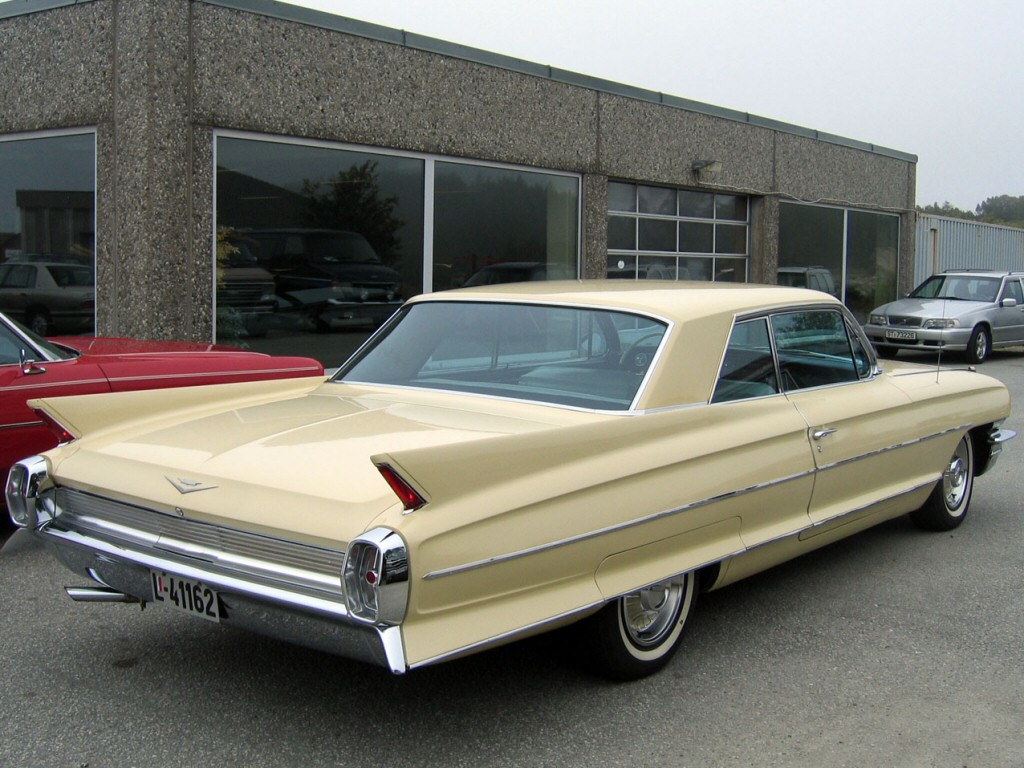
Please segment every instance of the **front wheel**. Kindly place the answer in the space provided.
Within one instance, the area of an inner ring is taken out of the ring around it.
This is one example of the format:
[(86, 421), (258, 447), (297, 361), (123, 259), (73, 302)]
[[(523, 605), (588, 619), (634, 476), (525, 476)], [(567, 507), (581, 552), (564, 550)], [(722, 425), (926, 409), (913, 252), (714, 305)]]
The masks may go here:
[(37, 335), (43, 337), (49, 335), (51, 328), (51, 322), (49, 317), (45, 310), (38, 310), (29, 314), (26, 319), (26, 325)]
[(954, 529), (962, 523), (967, 514), (973, 489), (975, 467), (973, 442), (970, 434), (965, 434), (958, 444), (941, 478), (924, 504), (910, 515), (914, 524), (925, 530), (946, 531)]
[(966, 352), (966, 356), (969, 363), (974, 364), (979, 364), (985, 361), (989, 355), (991, 350), (991, 338), (988, 330), (982, 326), (977, 326), (973, 331), (969, 339)]
[(623, 681), (636, 680), (654, 673), (666, 665), (677, 650), (696, 603), (696, 575), (691, 572), (654, 584), (610, 602), (596, 614), (588, 619), (593, 660), (599, 672), (612, 679)]

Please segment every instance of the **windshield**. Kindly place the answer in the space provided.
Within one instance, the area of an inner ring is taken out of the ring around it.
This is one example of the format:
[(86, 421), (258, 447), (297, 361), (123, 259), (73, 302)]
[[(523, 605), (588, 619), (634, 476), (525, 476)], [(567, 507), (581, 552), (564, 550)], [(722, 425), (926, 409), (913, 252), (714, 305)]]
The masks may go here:
[(39, 362), (65, 360), (76, 357), (78, 353), (70, 348), (56, 345), (36, 335), (17, 322), (0, 315), (0, 365), (17, 364), (24, 358), (24, 362)]
[(1002, 279), (997, 277), (972, 276), (962, 275), (933, 275), (910, 293), (910, 298), (943, 298), (957, 300), (988, 302), (995, 302)]
[(457, 301), (421, 303), (405, 306), (378, 336), (339, 370), (333, 380), (354, 383), (407, 386), (495, 396), (605, 410), (626, 410), (633, 404), (668, 327), (664, 322), (622, 312), (575, 307), (502, 303)]

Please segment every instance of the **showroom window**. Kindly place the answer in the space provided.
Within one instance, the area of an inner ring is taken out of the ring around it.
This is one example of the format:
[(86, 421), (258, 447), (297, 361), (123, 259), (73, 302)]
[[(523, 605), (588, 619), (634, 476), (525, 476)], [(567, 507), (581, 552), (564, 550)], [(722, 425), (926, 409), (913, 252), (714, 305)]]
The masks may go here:
[(613, 278), (690, 280), (747, 282), (749, 251), (749, 201), (747, 196), (610, 181), (608, 193), (608, 276)]
[(423, 292), (466, 285), (578, 276), (580, 176), (459, 161), (431, 156), (307, 141), (274, 139), (221, 131), (216, 137), (216, 340), (243, 345), (256, 350), (313, 356), (328, 366), (338, 365), (408, 298)]
[[(0, 286), (0, 311), (44, 334), (93, 334), (95, 327), (94, 268), (95, 238), (95, 136), (93, 131), (69, 131), (33, 135), (0, 137), (0, 263), (30, 265), (19, 269), (8, 268), (5, 273), (12, 285), (7, 288)], [(19, 276), (32, 279), (20, 287), (13, 287)], [(74, 275), (74, 281), (62, 279), (67, 275)]]
[(439, 161), (435, 163), (433, 262), (432, 286), (434, 290), (487, 284), (577, 277), (579, 188), (578, 177), (461, 163)]
[(795, 203), (784, 203), (780, 206), (778, 283), (812, 288), (830, 293), (842, 299), (858, 319), (863, 322), (872, 309), (897, 298), (897, 272), (900, 220), (898, 215)]

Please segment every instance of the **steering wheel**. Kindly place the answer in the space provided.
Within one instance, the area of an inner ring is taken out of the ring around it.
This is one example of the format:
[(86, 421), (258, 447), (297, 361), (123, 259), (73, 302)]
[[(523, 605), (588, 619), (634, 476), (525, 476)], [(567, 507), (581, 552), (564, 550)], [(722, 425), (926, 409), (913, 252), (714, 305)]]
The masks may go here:
[[(629, 345), (619, 358), (619, 367), (629, 368), (639, 371), (644, 369), (650, 364), (650, 355), (657, 347), (657, 343), (663, 336), (662, 330), (644, 335)], [(642, 349), (644, 345), (652, 347), (650, 352)], [(651, 345), (652, 339), (657, 340)]]

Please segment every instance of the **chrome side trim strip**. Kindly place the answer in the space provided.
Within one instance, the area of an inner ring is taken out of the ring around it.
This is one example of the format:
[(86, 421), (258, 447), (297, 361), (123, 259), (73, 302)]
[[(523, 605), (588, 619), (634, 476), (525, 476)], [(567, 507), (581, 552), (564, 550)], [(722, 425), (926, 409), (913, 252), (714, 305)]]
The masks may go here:
[[(458, 574), (540, 553), (641, 525), (683, 512), (793, 481), (869, 457), (882, 454), (938, 438), (952, 433), (970, 429), (970, 424), (947, 429), (937, 433), (901, 443), (778, 479), (735, 490), (597, 530), (583, 533), (544, 544), (429, 572), (422, 576), (423, 580), (431, 580)], [(890, 498), (895, 498), (918, 490), (922, 485), (869, 504), (865, 509)], [(851, 510), (835, 517), (856, 513), (861, 510)], [(756, 545), (761, 546), (776, 539)], [(793, 534), (784, 534), (780, 539)]]
[(962, 425), (929, 435), (900, 443), (841, 460), (828, 464), (820, 465), (819, 471), (830, 470), (851, 463), (915, 445), (962, 431), (968, 431), (972, 425)]
[(46, 422), (40, 421), (23, 422), (7, 424), (0, 424), (0, 431), (8, 429), (16, 429), (29, 427), (44, 426)]
[(461, 573), (554, 549), (634, 527), (715, 503), (800, 479), (815, 474), (814, 468), (782, 478), (731, 491), (715, 496), (593, 531), (583, 533), (544, 544), (444, 569), (429, 572), (422, 577), (425, 581)]
[[(891, 495), (850, 510), (844, 511), (828, 517), (813, 521), (811, 525), (796, 533), (798, 535), (808, 532), (839, 519), (849, 516), (853, 516), (884, 503), (910, 495), (923, 489), (933, 487), (938, 480), (938, 475), (935, 479), (919, 484)], [(789, 537), (785, 535), (760, 543), (748, 549), (753, 549)]]
[(524, 627), (508, 631), (436, 656), (425, 659), (410, 665), (408, 669), (416, 669), (468, 654), (531, 632), (541, 627), (567, 619), (578, 614), (582, 614), (605, 604), (605, 601), (597, 601), (573, 610), (534, 623)]
[[(159, 374), (140, 376), (130, 376), (112, 377), (108, 380), (112, 383), (185, 379), (194, 380), (210, 380), (227, 377), (252, 376), (265, 376), (269, 374), (290, 373), (303, 374), (307, 376), (312, 376), (319, 373), (318, 369), (312, 366), (303, 366), (292, 368), (273, 368), (187, 373)], [(303, 376), (295, 376), (300, 379)]]

